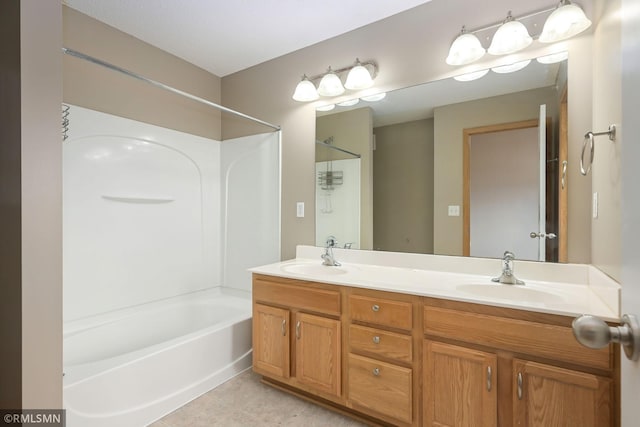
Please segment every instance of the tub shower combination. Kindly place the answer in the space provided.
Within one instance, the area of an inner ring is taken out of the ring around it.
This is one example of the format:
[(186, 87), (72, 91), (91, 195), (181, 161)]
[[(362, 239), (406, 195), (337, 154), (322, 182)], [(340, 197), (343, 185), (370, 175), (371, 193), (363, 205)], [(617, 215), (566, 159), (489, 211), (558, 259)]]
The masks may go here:
[(145, 426), (251, 366), (251, 278), (246, 268), (278, 261), (280, 253), (280, 132), (272, 132), (220, 142), (69, 105), (66, 138), (63, 143), (64, 309), (64, 399), (68, 427)]

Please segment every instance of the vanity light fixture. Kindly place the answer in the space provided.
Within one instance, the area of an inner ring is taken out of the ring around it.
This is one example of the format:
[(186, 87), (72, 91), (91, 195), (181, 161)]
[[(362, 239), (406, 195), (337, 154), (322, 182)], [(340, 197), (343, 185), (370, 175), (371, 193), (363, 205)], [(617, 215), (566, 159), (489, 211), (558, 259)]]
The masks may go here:
[(336, 106), (335, 104), (324, 105), (326, 106), (317, 107), (316, 110), (319, 111), (324, 112), (333, 110)]
[[(456, 66), (469, 64), (481, 58), (484, 53), (483, 41), (491, 39), (487, 52), (492, 55), (507, 55), (524, 49), (531, 45), (534, 38), (538, 38), (540, 43), (552, 43), (570, 38), (586, 30), (592, 25), (579, 5), (573, 3), (569, 0), (560, 0), (554, 6), (516, 17), (509, 11), (504, 21), (472, 30), (468, 30), (463, 26), (462, 31), (452, 43), (446, 60), (447, 64)], [(542, 32), (538, 31), (542, 26)], [(529, 30), (533, 31), (531, 36)]]
[(359, 98), (355, 98), (353, 99), (352, 99), (340, 102), (335, 105), (337, 105), (343, 107), (347, 107), (355, 105), (359, 103), (360, 99)]
[(362, 100), (369, 102), (376, 102), (381, 100), (385, 98), (387, 94), (385, 93), (387, 92), (381, 92), (381, 93), (365, 96), (361, 97)]
[(525, 60), (506, 65), (491, 68), (492, 71), (501, 74), (509, 73), (518, 71), (526, 67), (532, 61), (529, 59)]
[(514, 53), (527, 47), (532, 43), (532, 39), (528, 32), (527, 28), (520, 22), (514, 19), (510, 10), (506, 19), (493, 36), (491, 44), (487, 52), (492, 55), (504, 55)]
[(456, 76), (454, 76), (454, 79), (458, 81), (465, 82), (476, 80), (486, 75), (489, 71), (489, 69), (486, 69), (482, 70), (471, 72)]
[(561, 0), (556, 8), (546, 20), (541, 34), (538, 40), (543, 43), (551, 43), (567, 39), (576, 35), (584, 31), (591, 26), (591, 22), (586, 16), (581, 8), (567, 0)]
[[(304, 102), (314, 101), (320, 96), (331, 97), (340, 95), (345, 92), (345, 88), (351, 90), (360, 90), (368, 88), (372, 86), (378, 70), (377, 64), (373, 61), (360, 62), (359, 58), (356, 58), (355, 64), (350, 66), (334, 70), (330, 66), (325, 74), (309, 77), (303, 76), (302, 80), (295, 89), (293, 99), (297, 101)], [(340, 75), (342, 73), (347, 73), (345, 85), (343, 85)], [(319, 81), (317, 90), (314, 83)]]
[(568, 59), (568, 53), (567, 51), (563, 51), (561, 52), (555, 53), (536, 58), (537, 61), (542, 64), (551, 64), (560, 62), (565, 60)]
[(314, 84), (308, 79), (306, 75), (303, 75), (302, 80), (298, 84), (293, 95), (293, 99), (297, 101), (303, 102), (307, 102), (317, 100), (319, 97), (318, 93)]
[(373, 86), (373, 80), (369, 70), (363, 66), (360, 62), (358, 58), (356, 58), (356, 64), (349, 72), (344, 86), (348, 89), (353, 90), (360, 90), (368, 88)]
[(318, 95), (325, 96), (336, 96), (340, 95), (344, 93), (345, 89), (340, 79), (336, 73), (329, 67), (326, 74), (322, 78), (318, 87)]
[(486, 51), (482, 46), (476, 35), (467, 32), (465, 26), (463, 26), (460, 35), (455, 39), (450, 48), (449, 53), (446, 59), (446, 63), (450, 65), (465, 65), (473, 62), (479, 59), (484, 55)]

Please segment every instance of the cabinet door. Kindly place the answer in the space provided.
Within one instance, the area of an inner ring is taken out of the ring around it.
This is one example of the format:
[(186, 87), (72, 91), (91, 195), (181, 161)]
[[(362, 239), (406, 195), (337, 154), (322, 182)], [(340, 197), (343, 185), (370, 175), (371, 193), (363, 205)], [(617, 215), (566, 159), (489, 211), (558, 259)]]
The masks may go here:
[(448, 344), (425, 340), (424, 349), (424, 425), (430, 427), (434, 426), (443, 427), (495, 427), (497, 423), (497, 357), (493, 354)]
[(296, 313), (295, 374), (297, 381), (318, 390), (337, 396), (341, 395), (341, 334), (340, 321), (303, 313)]
[(290, 377), (290, 356), (289, 323), (290, 313), (288, 310), (255, 303), (253, 307), (253, 364), (255, 371), (263, 374), (286, 378)]
[(599, 376), (551, 366), (533, 362), (515, 359), (513, 366), (514, 393), (513, 400), (514, 426), (523, 426), (604, 427), (612, 425), (611, 390), (611, 380)]

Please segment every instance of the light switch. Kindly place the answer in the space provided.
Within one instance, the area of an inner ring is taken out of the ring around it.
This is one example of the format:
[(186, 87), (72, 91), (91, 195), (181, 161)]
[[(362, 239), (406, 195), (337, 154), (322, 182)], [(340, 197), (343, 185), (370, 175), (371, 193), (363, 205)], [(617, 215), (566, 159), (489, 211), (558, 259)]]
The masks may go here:
[(456, 216), (454, 217), (460, 216), (460, 206), (458, 205), (449, 205), (448, 208), (448, 216)]
[(296, 216), (299, 218), (303, 218), (304, 216), (304, 202), (297, 202), (296, 205)]
[(598, 217), (598, 193), (596, 192), (593, 193), (592, 204), (592, 215), (593, 219), (597, 219)]

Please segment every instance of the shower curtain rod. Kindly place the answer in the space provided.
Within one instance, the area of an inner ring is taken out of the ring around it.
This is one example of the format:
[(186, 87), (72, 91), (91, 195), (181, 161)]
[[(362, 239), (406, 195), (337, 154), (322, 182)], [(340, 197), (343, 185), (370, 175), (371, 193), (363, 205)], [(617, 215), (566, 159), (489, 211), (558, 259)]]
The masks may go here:
[(333, 145), (327, 143), (323, 141), (316, 140), (316, 144), (324, 146), (328, 148), (332, 149), (351, 155), (357, 158), (361, 158), (361, 155), (352, 152)]
[(168, 91), (215, 108), (225, 112), (230, 113), (255, 122), (271, 128), (280, 131), (281, 127), (256, 118), (223, 106), (167, 85), (140, 75), (86, 54), (62, 46), (62, 51), (66, 54), (104, 67), (116, 71), (144, 82)]

